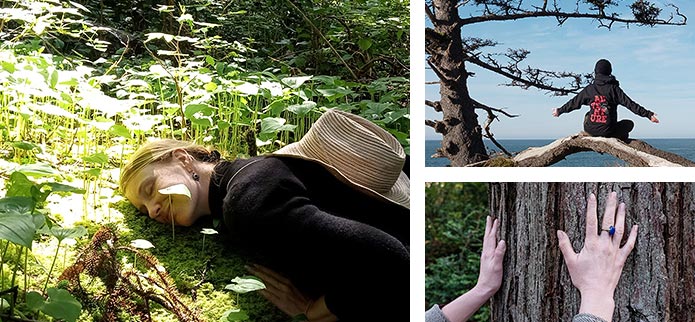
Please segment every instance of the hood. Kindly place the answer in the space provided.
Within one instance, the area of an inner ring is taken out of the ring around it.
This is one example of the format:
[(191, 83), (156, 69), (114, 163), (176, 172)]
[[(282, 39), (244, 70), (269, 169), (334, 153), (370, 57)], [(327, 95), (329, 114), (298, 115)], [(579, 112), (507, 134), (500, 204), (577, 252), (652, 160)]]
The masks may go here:
[(593, 83), (600, 86), (600, 85), (604, 85), (613, 84), (619, 86), (619, 81), (614, 77), (616, 76), (609, 75), (595, 74), (594, 80)]

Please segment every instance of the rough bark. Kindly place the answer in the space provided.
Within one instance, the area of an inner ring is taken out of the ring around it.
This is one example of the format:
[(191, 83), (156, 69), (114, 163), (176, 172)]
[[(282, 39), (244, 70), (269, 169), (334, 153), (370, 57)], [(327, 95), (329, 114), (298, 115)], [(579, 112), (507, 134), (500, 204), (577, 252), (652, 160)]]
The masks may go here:
[[(695, 167), (695, 162), (673, 153), (657, 149), (643, 141), (632, 139), (627, 143), (614, 138), (593, 137), (578, 134), (559, 139), (543, 147), (531, 147), (514, 156), (506, 166), (535, 167), (549, 166), (562, 160), (569, 155), (580, 152), (589, 151), (609, 154), (626, 162), (629, 166), (644, 167), (669, 166), (673, 167), (684, 166)], [(470, 165), (474, 166), (495, 166), (500, 164), (500, 160), (492, 159)]]
[[(580, 294), (572, 284), (558, 245), (556, 230), (564, 230), (569, 236), (576, 252), (582, 249), (584, 240), (586, 197), (593, 192), (598, 196), (599, 224), (602, 219), (607, 191), (618, 191), (619, 200), (626, 203), (626, 228), (636, 224), (640, 226), (636, 245), (626, 263), (614, 297), (616, 306), (613, 321), (695, 321), (695, 230), (695, 190), (692, 183), (492, 183), (489, 197), (491, 215), (500, 219), (500, 238), (506, 240), (508, 245), (504, 261), (504, 275), (502, 287), (492, 299), (492, 320), (500, 322), (515, 321), (570, 321), (580, 307)], [(628, 237), (624, 234), (623, 244)]]
[(442, 120), (429, 125), (443, 135), (442, 145), (437, 152), (440, 156), (450, 158), (452, 166), (459, 166), (483, 160), (488, 158), (482, 139), (482, 130), (478, 122), (473, 103), (468, 92), (467, 84), (468, 73), (464, 65), (465, 57), (463, 49), (457, 4), (457, 0), (439, 0), (433, 2), (434, 10), (432, 23), (434, 27), (426, 32), (426, 43), (427, 51), (430, 56), (427, 61), (440, 80), (440, 92), (441, 98), (437, 103), (437, 109), (441, 109), (443, 116)]

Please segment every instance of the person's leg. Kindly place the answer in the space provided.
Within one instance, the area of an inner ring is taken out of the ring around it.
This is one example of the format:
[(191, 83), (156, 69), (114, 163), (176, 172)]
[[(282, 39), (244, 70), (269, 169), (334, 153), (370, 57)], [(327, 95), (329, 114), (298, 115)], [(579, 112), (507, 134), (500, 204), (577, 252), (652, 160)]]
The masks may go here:
[(611, 134), (611, 137), (617, 138), (623, 141), (627, 141), (629, 137), (629, 132), (631, 132), (634, 127), (634, 123), (630, 120), (625, 119), (620, 121), (616, 123), (613, 130)]

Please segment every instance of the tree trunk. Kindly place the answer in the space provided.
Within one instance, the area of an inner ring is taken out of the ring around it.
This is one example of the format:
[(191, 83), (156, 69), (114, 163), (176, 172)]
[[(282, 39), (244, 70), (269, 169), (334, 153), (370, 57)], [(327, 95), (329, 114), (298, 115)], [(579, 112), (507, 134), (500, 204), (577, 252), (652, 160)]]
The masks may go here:
[(440, 79), (440, 90), (441, 98), (435, 109), (443, 113), (443, 119), (432, 126), (443, 135), (442, 147), (438, 149), (438, 155), (449, 158), (452, 166), (462, 166), (467, 164), (484, 160), (488, 158), (482, 138), (482, 131), (477, 119), (474, 107), (467, 88), (467, 79), (468, 75), (464, 63), (465, 59), (463, 51), (457, 4), (457, 0), (434, 0), (434, 18), (433, 22), (434, 30), (430, 30), (426, 33), (427, 43), (427, 51), (430, 55), (428, 61), (437, 75)]
[[(695, 321), (695, 197), (694, 183), (492, 183), (489, 197), (491, 215), (500, 219), (500, 238), (508, 242), (504, 263), (504, 275), (502, 287), (492, 299), (492, 321), (570, 321), (578, 311), (580, 304), (580, 294), (572, 284), (558, 244), (556, 230), (564, 230), (568, 234), (576, 252), (582, 248), (584, 240), (586, 198), (592, 192), (597, 195), (599, 220), (600, 224), (608, 191), (618, 191), (619, 200), (626, 203), (626, 230), (638, 223), (639, 229), (636, 245), (626, 262), (615, 295), (614, 321)], [(623, 244), (627, 238), (627, 232), (623, 238)]]

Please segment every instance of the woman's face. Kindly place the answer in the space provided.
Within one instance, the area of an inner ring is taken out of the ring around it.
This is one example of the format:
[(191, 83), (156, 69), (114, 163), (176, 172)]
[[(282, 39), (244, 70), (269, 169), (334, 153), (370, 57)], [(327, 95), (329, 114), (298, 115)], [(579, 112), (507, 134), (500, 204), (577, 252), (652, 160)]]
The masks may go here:
[[(175, 225), (190, 226), (202, 215), (196, 213), (196, 206), (200, 197), (199, 185), (186, 170), (181, 162), (175, 158), (171, 158), (170, 160), (149, 164), (136, 174), (125, 189), (125, 197), (142, 213), (159, 222), (169, 224), (173, 221)], [(175, 194), (168, 195), (159, 193), (159, 190), (173, 186), (179, 184), (184, 184), (190, 192), (191, 197)]]

